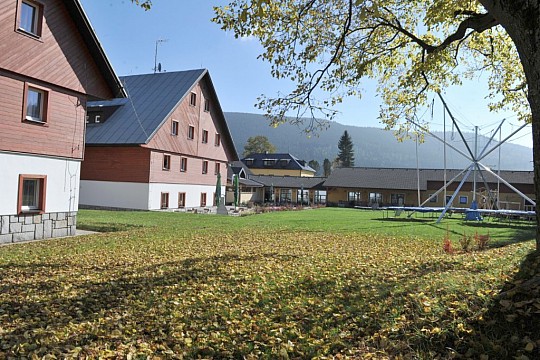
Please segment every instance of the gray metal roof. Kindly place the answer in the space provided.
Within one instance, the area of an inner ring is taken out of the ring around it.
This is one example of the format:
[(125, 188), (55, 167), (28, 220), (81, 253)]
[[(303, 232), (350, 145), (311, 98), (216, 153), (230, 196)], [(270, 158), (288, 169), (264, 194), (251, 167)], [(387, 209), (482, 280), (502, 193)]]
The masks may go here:
[(271, 186), (282, 188), (295, 188), (299, 189), (303, 187), (305, 189), (322, 189), (322, 185), (326, 178), (322, 177), (310, 177), (288, 176), (257, 175), (251, 175), (250, 179), (263, 184), (263, 185), (268, 187)]
[[(370, 168), (356, 167), (354, 168), (340, 168), (334, 169), (324, 184), (325, 187), (362, 188), (385, 189), (414, 190), (418, 189), (418, 178), (416, 169), (398, 168)], [(533, 171), (501, 171), (501, 177), (512, 184), (533, 184)], [(420, 169), (420, 190), (426, 190), (428, 181), (443, 181), (444, 177), (444, 170), (440, 169)], [(447, 180), (450, 180), (461, 172), (461, 170), (447, 170)], [(484, 171), (483, 173), (487, 182), (497, 182), (495, 177)], [(467, 182), (473, 182), (473, 175), (472, 171)], [(477, 171), (477, 181), (482, 182), (483, 180)], [(462, 179), (464, 175), (461, 175), (458, 180)]]
[[(146, 144), (181, 101), (200, 80), (208, 73), (206, 69), (199, 69), (186, 71), (128, 76), (120, 78), (128, 95), (129, 102), (118, 108), (105, 122), (98, 124), (89, 124), (87, 128), (86, 143), (92, 145)], [(89, 109), (105, 106), (107, 102), (91, 102), (87, 105)], [(110, 102), (108, 106), (116, 106), (116, 103)]]
[[(301, 170), (308, 171), (315, 173), (317, 171), (312, 168), (303, 160), (301, 160), (294, 156), (288, 153), (253, 153), (246, 156), (242, 161), (250, 168), (261, 169), (265, 168), (270, 169)], [(266, 160), (275, 160), (275, 163), (272, 165), (265, 165), (264, 162)], [(252, 164), (249, 166), (246, 160), (252, 160)]]

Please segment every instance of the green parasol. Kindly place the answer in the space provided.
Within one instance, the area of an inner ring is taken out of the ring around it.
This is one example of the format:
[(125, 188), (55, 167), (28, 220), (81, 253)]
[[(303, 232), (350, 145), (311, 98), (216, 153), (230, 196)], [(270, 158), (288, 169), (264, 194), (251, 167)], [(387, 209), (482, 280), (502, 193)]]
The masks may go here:
[(216, 189), (215, 192), (215, 205), (218, 206), (220, 205), (221, 195), (221, 175), (219, 172), (217, 175)]
[(238, 207), (239, 201), (239, 176), (237, 175), (235, 175), (233, 180), (234, 194), (234, 204), (235, 208)]

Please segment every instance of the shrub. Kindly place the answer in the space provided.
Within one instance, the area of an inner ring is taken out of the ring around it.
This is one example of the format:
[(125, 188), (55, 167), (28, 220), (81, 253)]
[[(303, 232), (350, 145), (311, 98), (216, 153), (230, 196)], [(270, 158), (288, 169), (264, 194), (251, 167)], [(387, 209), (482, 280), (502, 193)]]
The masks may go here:
[(485, 235), (479, 235), (478, 232), (475, 232), (474, 239), (478, 250), (485, 250), (490, 240), (489, 230), (488, 233)]
[(443, 240), (443, 249), (445, 253), (449, 254), (453, 254), (454, 252), (454, 251), (451, 240), (450, 239), (448, 227), (447, 225), (446, 234)]
[(472, 236), (466, 236), (465, 231), (459, 241), (460, 242), (461, 248), (464, 252), (468, 252), (471, 250), (472, 244), (472, 240), (473, 242)]

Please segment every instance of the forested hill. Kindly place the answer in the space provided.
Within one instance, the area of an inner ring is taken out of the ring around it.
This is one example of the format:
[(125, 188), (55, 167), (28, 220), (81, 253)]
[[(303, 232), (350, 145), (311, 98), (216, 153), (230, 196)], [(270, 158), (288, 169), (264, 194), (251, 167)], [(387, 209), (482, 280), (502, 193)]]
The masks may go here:
[[(336, 158), (338, 150), (337, 145), (339, 139), (346, 129), (354, 142), (355, 166), (378, 167), (399, 167), (416, 168), (416, 162), (415, 141), (409, 140), (398, 142), (391, 131), (369, 127), (348, 126), (333, 122), (327, 130), (321, 130), (318, 136), (307, 137), (298, 126), (287, 124), (280, 125), (276, 128), (269, 126), (269, 122), (263, 115), (244, 113), (226, 112), (225, 116), (240, 158), (247, 139), (252, 136), (261, 135), (267, 136), (271, 143), (277, 147), (278, 152), (287, 152), (307, 161), (316, 160), (322, 165), (324, 158), (331, 160)], [(503, 144), (501, 154), (501, 170), (532, 170), (532, 149), (527, 147), (513, 144)], [(424, 143), (419, 145), (419, 167), (424, 168), (444, 168), (443, 144), (427, 134)], [(461, 155), (447, 147), (447, 168), (464, 168), (470, 162)], [(447, 137), (452, 145), (463, 151), (467, 152), (457, 132), (453, 134), (447, 131)], [(497, 168), (499, 152), (496, 150), (481, 162), (493, 168)], [(474, 133), (464, 133), (473, 150)], [(485, 137), (479, 137), (479, 152), (489, 139)]]

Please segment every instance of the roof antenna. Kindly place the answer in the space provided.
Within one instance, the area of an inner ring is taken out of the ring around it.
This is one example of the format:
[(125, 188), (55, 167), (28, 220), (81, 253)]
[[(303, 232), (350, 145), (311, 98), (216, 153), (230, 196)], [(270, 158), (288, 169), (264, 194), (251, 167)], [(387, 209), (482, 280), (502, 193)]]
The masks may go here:
[(154, 69), (153, 67), (154, 74), (157, 72), (162, 72), (162, 70), (161, 63), (158, 64), (157, 62), (158, 50), (158, 45), (161, 43), (166, 42), (169, 40), (167, 39), (159, 39), (157, 40), (156, 41), (155, 50), (155, 54)]

